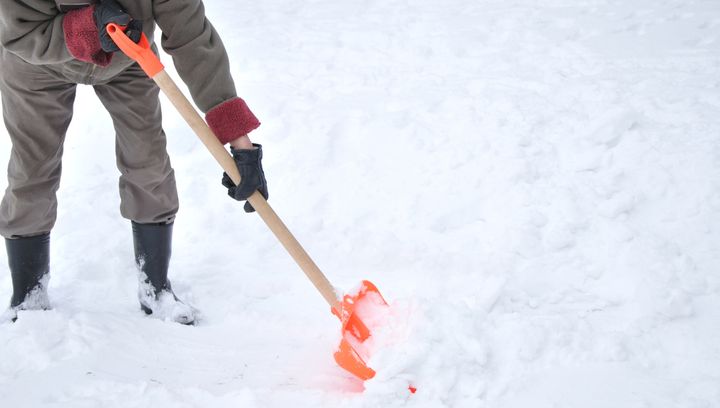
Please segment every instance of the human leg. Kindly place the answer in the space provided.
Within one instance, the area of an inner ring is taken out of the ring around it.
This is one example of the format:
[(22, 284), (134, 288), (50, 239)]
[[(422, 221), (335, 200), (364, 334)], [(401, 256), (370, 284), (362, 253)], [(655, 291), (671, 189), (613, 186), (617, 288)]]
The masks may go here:
[(3, 107), (3, 117), (12, 145), (8, 167), (8, 185), (0, 206), (0, 235), (5, 236), (7, 256), (13, 284), (10, 312), (14, 321), (17, 309), (48, 309), (47, 282), (49, 278), (49, 236), (56, 219), (57, 205), (56, 193), (60, 182), (63, 145), (66, 131), (71, 121), (76, 85), (65, 81), (43, 67), (34, 66), (9, 53), (0, 48), (0, 91)]
[(178, 208), (178, 201), (174, 175), (166, 149), (166, 139), (161, 124), (161, 113), (157, 86), (138, 68), (133, 67), (106, 83), (95, 86), (96, 93), (112, 117), (116, 132), (116, 147), (117, 163), (120, 173), (121, 214), (132, 221), (135, 256), (140, 278), (138, 295), (141, 307), (146, 313), (190, 325), (195, 320), (194, 311), (177, 299), (167, 278), (171, 251), (173, 221)]

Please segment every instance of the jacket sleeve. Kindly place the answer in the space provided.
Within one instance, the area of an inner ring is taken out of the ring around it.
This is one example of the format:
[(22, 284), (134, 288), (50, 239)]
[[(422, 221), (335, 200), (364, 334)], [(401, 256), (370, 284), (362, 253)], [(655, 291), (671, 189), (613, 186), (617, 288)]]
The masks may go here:
[(194, 101), (205, 114), (214, 107), (237, 96), (235, 86), (231, 76), (228, 57), (220, 37), (205, 15), (204, 5), (201, 0), (153, 0), (153, 11), (156, 21), (162, 32), (161, 46), (171, 56), (178, 73), (188, 87)]
[(188, 87), (195, 103), (206, 115), (206, 121), (222, 144), (227, 143), (256, 129), (261, 123), (250, 110), (244, 100), (238, 97), (230, 71), (228, 55), (218, 34), (205, 16), (204, 6), (201, 0), (153, 0), (153, 13), (156, 21), (162, 32), (161, 45), (166, 52), (171, 55), (178, 73)]
[(63, 15), (57, 9), (53, 1), (39, 0), (13, 1), (0, 0), (0, 44), (9, 51), (24, 60), (32, 64), (48, 64), (65, 62), (73, 59), (66, 46), (63, 29)]

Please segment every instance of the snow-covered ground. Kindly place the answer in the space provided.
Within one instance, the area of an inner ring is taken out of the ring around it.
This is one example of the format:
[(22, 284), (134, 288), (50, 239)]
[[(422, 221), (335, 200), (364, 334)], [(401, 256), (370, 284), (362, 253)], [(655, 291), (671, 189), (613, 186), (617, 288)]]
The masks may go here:
[[(348, 291), (364, 278), (374, 281), (393, 306), (392, 343), (380, 349), (371, 362), (379, 376), (363, 385), (336, 366), (331, 355), (338, 342), (339, 325), (319, 295), (256, 216), (244, 214), (219, 186), (220, 172), (179, 116), (166, 104), (165, 123), (181, 196), (181, 210), (177, 220), (172, 276), (177, 292), (204, 312), (201, 325), (186, 327), (145, 317), (137, 305), (130, 225), (119, 216), (111, 122), (88, 87), (82, 88), (76, 103), (77, 113), (67, 139), (58, 223), (52, 236), (51, 312), (23, 312), (16, 324), (0, 326), (0, 393), (3, 407), (518, 407), (654, 407), (720, 407), (720, 2), (713, 0), (380, 1), (274, 0), (255, 2), (208, 0), (208, 14), (226, 41), (239, 91), (265, 124), (251, 136), (263, 144), (272, 204), (336, 286)], [(0, 299), (9, 299), (11, 288), (4, 252), (0, 257)], [(3, 129), (0, 161), (6, 162), (10, 143)]]

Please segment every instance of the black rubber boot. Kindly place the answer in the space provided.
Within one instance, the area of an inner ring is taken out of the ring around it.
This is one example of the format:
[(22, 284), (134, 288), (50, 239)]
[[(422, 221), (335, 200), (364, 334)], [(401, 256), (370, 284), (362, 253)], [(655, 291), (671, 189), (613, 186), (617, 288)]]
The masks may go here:
[(13, 292), (10, 304), (11, 320), (15, 320), (17, 310), (42, 310), (49, 309), (49, 302), (47, 294), (47, 285), (49, 277), (49, 251), (50, 237), (48, 233), (42, 235), (12, 239), (6, 239), (7, 257), (13, 285)]
[(195, 322), (194, 310), (181, 302), (174, 294), (168, 277), (169, 263), (171, 255), (173, 224), (140, 224), (132, 221), (136, 265), (139, 270), (139, 290), (138, 294), (141, 307), (145, 313), (154, 315), (165, 320), (169, 319), (184, 324), (191, 324)]

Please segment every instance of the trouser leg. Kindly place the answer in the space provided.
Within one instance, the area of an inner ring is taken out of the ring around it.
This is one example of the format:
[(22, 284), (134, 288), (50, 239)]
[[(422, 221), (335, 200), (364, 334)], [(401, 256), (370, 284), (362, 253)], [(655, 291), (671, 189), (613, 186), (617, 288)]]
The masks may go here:
[(195, 320), (195, 311), (177, 299), (168, 280), (173, 221), (178, 209), (178, 200), (174, 175), (166, 149), (166, 138), (161, 125), (162, 121), (159, 98), (159, 87), (141, 70), (135, 65), (109, 82), (95, 85), (95, 91), (113, 119), (116, 132), (116, 149), (117, 163), (120, 173), (121, 214), (132, 221), (132, 225), (136, 262), (140, 273), (139, 296), (141, 307), (146, 313), (185, 324), (192, 324)]
[(121, 173), (119, 184), (121, 200), (121, 214), (127, 219), (143, 224), (172, 222), (178, 210), (178, 200), (174, 174), (166, 148), (166, 138), (163, 130), (158, 87), (139, 67), (133, 66), (107, 83), (95, 85), (95, 91), (112, 118), (116, 133), (116, 148), (117, 166)]
[(8, 185), (0, 207), (0, 235), (9, 238), (39, 235), (50, 232), (56, 220), (57, 203), (56, 194), (60, 182), (63, 145), (66, 132), (71, 120), (76, 89), (76, 85), (58, 78), (44, 68), (29, 64), (5, 50), (0, 48), (0, 93), (2, 97), (3, 117), (12, 145), (8, 167)]

